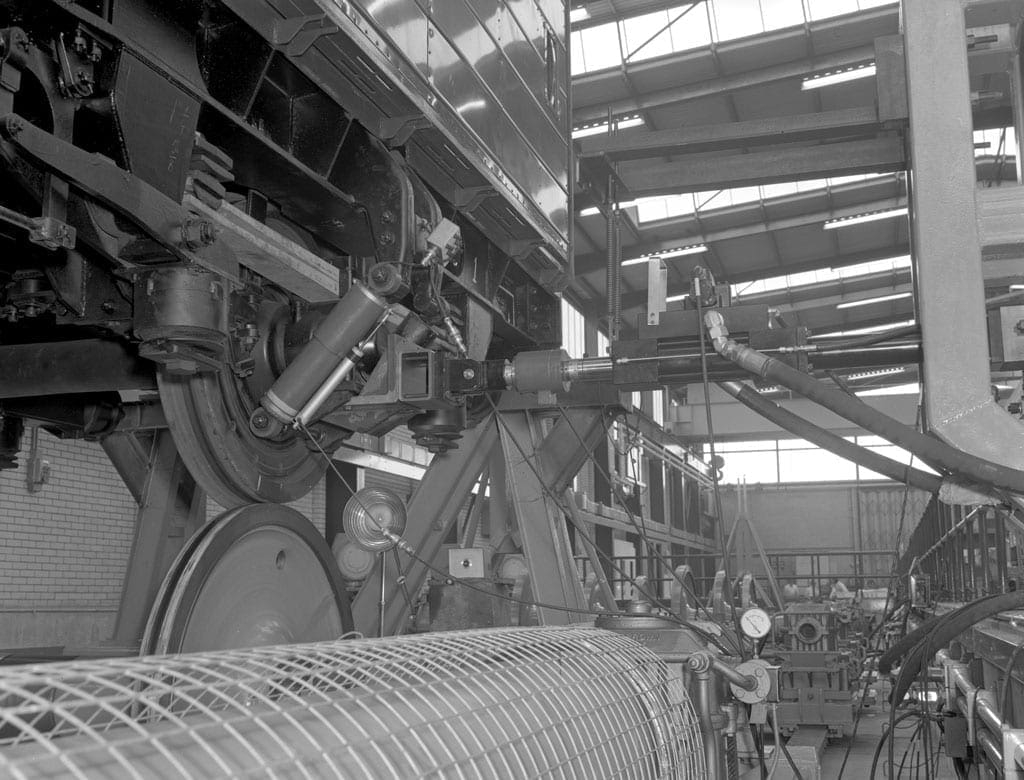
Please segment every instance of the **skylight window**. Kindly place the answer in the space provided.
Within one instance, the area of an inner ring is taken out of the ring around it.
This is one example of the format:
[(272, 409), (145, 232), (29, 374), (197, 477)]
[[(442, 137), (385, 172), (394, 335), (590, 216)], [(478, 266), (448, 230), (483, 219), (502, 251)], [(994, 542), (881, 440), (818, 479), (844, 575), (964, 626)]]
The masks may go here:
[[(825, 268), (801, 273), (784, 275), (732, 285), (732, 295), (737, 299), (761, 293), (790, 289), (842, 279), (851, 279), (867, 275), (897, 270), (910, 267), (911, 261), (909, 256), (901, 256), (892, 258), (867, 262), (838, 268)], [(842, 335), (862, 335), (851, 333)]]
[(881, 177), (897, 177), (902, 174), (881, 173), (877, 174), (865, 174), (825, 179), (818, 179), (796, 182), (786, 182), (756, 187), (745, 187), (689, 194), (681, 194), (640, 199), (634, 203), (638, 208), (638, 222), (645, 223), (695, 213), (699, 213), (806, 192), (811, 192)]
[[(624, 62), (634, 62), (668, 54), (706, 47), (712, 43), (756, 35), (769, 31), (798, 26), (815, 21), (879, 6), (895, 4), (895, 0), (706, 0), (675, 6), (666, 10), (631, 17), (620, 21), (585, 28), (572, 33), (572, 68), (575, 75), (619, 66)], [(582, 21), (584, 9), (573, 9), (572, 21)]]

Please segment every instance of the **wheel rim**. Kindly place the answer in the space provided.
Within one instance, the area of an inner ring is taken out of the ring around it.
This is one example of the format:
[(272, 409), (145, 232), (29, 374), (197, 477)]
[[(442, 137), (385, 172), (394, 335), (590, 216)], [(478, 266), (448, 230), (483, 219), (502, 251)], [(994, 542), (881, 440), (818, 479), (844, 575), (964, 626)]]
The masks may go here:
[(183, 460), (194, 478), (219, 505), (226, 508), (257, 502), (287, 503), (301, 498), (321, 479), (327, 466), (326, 459), (318, 453), (311, 451), (298, 433), (290, 431), (283, 440), (262, 439), (253, 435), (248, 426), (248, 419), (255, 406), (240, 383), (227, 368), (220, 371), (186, 376), (171, 375), (160, 369), (157, 375), (158, 388), (168, 425)]
[(249, 647), (335, 639), (352, 629), (349, 601), (331, 552), (319, 532), (303, 515), (287, 507), (263, 504), (229, 510), (204, 527), (187, 543), (165, 579), (151, 613), (141, 645), (142, 654), (160, 654)]

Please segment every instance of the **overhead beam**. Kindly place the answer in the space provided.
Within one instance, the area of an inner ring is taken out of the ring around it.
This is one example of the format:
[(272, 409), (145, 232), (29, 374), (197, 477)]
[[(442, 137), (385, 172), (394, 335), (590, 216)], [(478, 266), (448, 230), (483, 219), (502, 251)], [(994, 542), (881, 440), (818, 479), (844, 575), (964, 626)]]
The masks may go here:
[[(831, 258), (820, 258), (803, 263), (731, 275), (728, 279), (721, 280), (734, 284), (787, 274), (794, 274), (806, 271), (830, 267), (836, 268), (909, 254), (909, 246), (904, 243), (888, 248), (844, 255)], [(622, 305), (624, 313), (628, 314), (630, 310), (647, 305), (647, 293), (644, 289), (622, 294)], [(669, 287), (668, 296), (689, 292), (689, 285)], [(701, 263), (700, 255), (680, 259), (692, 262), (693, 266)], [(763, 303), (767, 301), (751, 297), (744, 298), (744, 303)], [(599, 314), (598, 307), (587, 311), (592, 314)]]
[[(906, 197), (901, 195), (856, 204), (845, 208), (833, 209), (821, 209), (789, 217), (755, 222), (701, 233), (697, 219), (691, 218), (680, 224), (680, 232), (667, 237), (635, 244), (623, 245), (624, 256), (628, 258), (642, 256), (670, 250), (683, 245), (698, 243), (711, 244), (777, 231), (820, 224), (832, 219), (851, 217), (868, 212), (891, 209), (907, 205)], [(577, 273), (585, 273), (604, 264), (606, 260), (605, 252), (601, 251), (576, 256), (575, 260)], [(664, 225), (659, 225), (659, 232), (663, 231)]]
[(593, 0), (582, 4), (572, 3), (573, 8), (584, 7), (589, 14), (585, 17), (571, 22), (571, 30), (575, 31), (597, 26), (616, 21), (622, 21), (637, 16), (677, 7), (697, 5), (705, 0), (646, 0), (630, 0), (626, 3), (620, 5), (611, 0)]
[[(573, 120), (575, 125), (606, 121), (609, 109), (615, 116), (658, 109), (728, 92), (761, 87), (771, 83), (805, 77), (808, 73), (842, 69), (873, 60), (875, 55), (874, 43), (869, 43), (819, 57), (803, 58), (776, 65), (749, 70), (699, 82), (653, 91), (637, 96), (608, 102), (602, 101), (589, 105), (577, 103), (574, 107)], [(621, 78), (621, 70), (596, 74), (585, 74), (572, 80), (575, 85), (602, 77)], [(680, 73), (685, 73), (685, 57), (707, 56), (706, 50), (697, 50), (680, 56)]]
[(849, 175), (891, 172), (905, 169), (904, 141), (897, 135), (885, 135), (873, 139), (833, 143), (799, 148), (776, 148), (769, 151), (740, 154), (691, 158), (664, 163), (651, 163), (621, 171), (621, 177), (632, 194), (637, 197), (693, 192)]
[(873, 106), (816, 113), (736, 122), (728, 122), (669, 129), (643, 133), (623, 133), (608, 137), (605, 133), (580, 140), (581, 158), (604, 157), (616, 161), (640, 159), (679, 154), (702, 153), (777, 144), (819, 140), (832, 140), (853, 135), (877, 134), (881, 129), (876, 110)]

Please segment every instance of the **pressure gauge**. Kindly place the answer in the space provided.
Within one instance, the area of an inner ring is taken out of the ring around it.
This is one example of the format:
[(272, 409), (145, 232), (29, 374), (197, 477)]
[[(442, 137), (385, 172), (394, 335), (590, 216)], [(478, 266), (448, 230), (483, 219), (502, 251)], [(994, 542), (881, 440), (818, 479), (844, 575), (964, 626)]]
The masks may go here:
[(768, 635), (771, 629), (772, 622), (770, 617), (764, 610), (757, 608), (749, 608), (740, 616), (740, 626), (742, 631), (749, 638), (755, 640), (760, 639)]

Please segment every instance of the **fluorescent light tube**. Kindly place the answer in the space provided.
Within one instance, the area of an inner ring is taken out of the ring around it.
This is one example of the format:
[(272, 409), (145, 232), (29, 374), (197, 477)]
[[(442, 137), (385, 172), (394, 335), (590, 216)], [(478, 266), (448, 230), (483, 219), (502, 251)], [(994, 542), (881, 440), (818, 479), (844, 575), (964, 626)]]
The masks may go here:
[(904, 292), (900, 293), (890, 294), (871, 298), (845, 302), (836, 305), (836, 309), (846, 309), (903, 299), (911, 297), (912, 292)]
[(698, 244), (674, 249), (633, 258), (622, 261), (621, 265), (624, 267), (646, 263), (653, 259), (658, 259), (665, 260), (683, 256), (702, 253), (707, 251), (706, 245), (702, 244)]
[[(572, 139), (577, 139), (602, 133), (607, 133), (608, 126), (606, 121), (598, 124), (573, 129), (572, 134)], [(614, 120), (615, 130), (621, 130), (642, 125), (644, 124), (644, 120), (639, 114)]]
[(569, 16), (571, 23), (577, 23), (585, 20), (590, 17), (589, 10), (584, 6), (571, 8)]
[(814, 89), (874, 76), (876, 75), (876, 64), (872, 64), (858, 66), (836, 71), (828, 72), (806, 78), (802, 83), (802, 90)]
[(834, 229), (842, 227), (860, 224), (908, 215), (908, 207), (899, 208), (881, 211), (870, 212), (850, 217), (834, 219), (826, 221), (823, 226), (824, 229)]
[(677, 295), (669, 296), (665, 299), (666, 303), (675, 302), (681, 301), (690, 297), (688, 293), (686, 294), (681, 294)]

